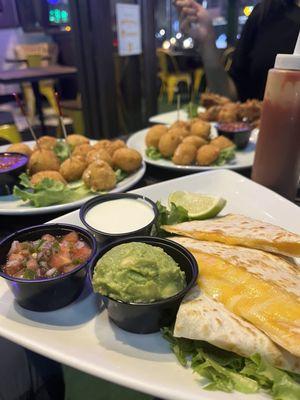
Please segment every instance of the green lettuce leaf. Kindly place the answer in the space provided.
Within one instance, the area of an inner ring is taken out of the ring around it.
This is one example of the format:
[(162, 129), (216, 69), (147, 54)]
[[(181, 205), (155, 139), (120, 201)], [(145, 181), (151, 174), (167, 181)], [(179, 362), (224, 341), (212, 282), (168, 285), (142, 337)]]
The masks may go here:
[(188, 114), (188, 118), (191, 119), (196, 118), (198, 115), (198, 105), (197, 103), (189, 102), (184, 108), (184, 109), (187, 113)]
[(152, 231), (152, 235), (157, 235), (162, 237), (165, 236), (171, 236), (161, 229), (161, 225), (170, 225), (174, 224), (188, 221), (189, 219), (187, 210), (181, 206), (177, 206), (173, 203), (171, 204), (171, 208), (169, 209), (163, 205), (158, 200), (156, 203), (159, 213), (156, 223)]
[(148, 147), (147, 146), (146, 153), (147, 157), (148, 157), (153, 160), (157, 160), (163, 158), (162, 154), (159, 151), (159, 150), (152, 146)]
[(266, 391), (275, 400), (296, 400), (300, 399), (300, 394), (299, 375), (286, 372), (274, 367), (261, 358), (260, 354), (255, 354), (248, 358), (243, 357), (227, 351), (218, 348), (206, 342), (174, 337), (170, 328), (163, 328), (162, 333), (164, 338), (169, 341), (171, 348), (181, 365), (186, 367), (190, 365), (195, 372), (209, 380), (211, 382), (203, 388), (207, 390), (220, 390), (226, 392), (231, 392), (235, 390), (244, 393), (255, 393), (261, 389)]
[(221, 150), (218, 158), (214, 163), (213, 165), (220, 166), (224, 165), (225, 164), (235, 158), (235, 146), (233, 146)]
[(23, 189), (15, 185), (13, 194), (24, 201), (29, 201), (34, 207), (40, 207), (71, 202), (78, 200), (86, 196), (90, 193), (89, 189), (82, 183), (75, 185), (66, 185), (60, 182), (47, 178), (44, 179), (36, 185), (32, 185), (27, 175), (22, 173), (20, 176), (20, 184), (25, 188)]
[(115, 170), (116, 178), (117, 183), (121, 182), (123, 180), (129, 176), (130, 175), (126, 172), (120, 169)]
[(68, 158), (69, 158), (71, 152), (71, 148), (65, 141), (59, 140), (61, 141), (57, 141), (53, 150), (61, 162), (62, 162)]

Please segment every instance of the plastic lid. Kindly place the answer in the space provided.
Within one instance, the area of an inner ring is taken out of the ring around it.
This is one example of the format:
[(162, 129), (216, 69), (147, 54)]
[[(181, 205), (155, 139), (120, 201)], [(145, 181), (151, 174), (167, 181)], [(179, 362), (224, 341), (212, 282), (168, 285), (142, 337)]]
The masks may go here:
[(298, 37), (295, 48), (293, 54), (278, 54), (276, 57), (275, 63), (274, 67), (280, 69), (300, 70), (300, 30), (298, 36)]

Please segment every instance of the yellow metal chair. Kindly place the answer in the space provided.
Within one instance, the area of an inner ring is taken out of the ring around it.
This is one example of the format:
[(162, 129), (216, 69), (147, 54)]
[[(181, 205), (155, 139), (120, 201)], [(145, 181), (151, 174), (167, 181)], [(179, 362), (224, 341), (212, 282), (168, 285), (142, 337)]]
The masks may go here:
[[(175, 90), (180, 82), (185, 83), (189, 89), (191, 82), (191, 77), (189, 73), (185, 72), (181, 72), (178, 67), (177, 63), (174, 58), (162, 49), (158, 49), (157, 54), (160, 70), (157, 76), (161, 79), (161, 83), (160, 98), (166, 90), (167, 95), (168, 103), (172, 103), (174, 98)], [(168, 57), (169, 57), (173, 67), (174, 71), (169, 71), (168, 64)]]
[(198, 68), (193, 71), (193, 77), (194, 81), (193, 86), (193, 95), (198, 94), (202, 80), (205, 74), (205, 72), (203, 68)]
[[(23, 68), (29, 67), (30, 68), (37, 68), (42, 66), (46, 66), (50, 64), (55, 64), (57, 59), (57, 44), (40, 43), (38, 44), (32, 44), (18, 45), (15, 47), (15, 51), (18, 58), (26, 60), (26, 65), (23, 65)], [(50, 105), (54, 110), (57, 115), (58, 111), (54, 94), (55, 93), (53, 80), (44, 80), (39, 83), (39, 90), (42, 95), (45, 96)], [(22, 87), (27, 110), (28, 117), (32, 121), (35, 115), (35, 97), (32, 88), (30, 84), (22, 84)]]
[(0, 139), (3, 139), (9, 142), (10, 143), (17, 143), (21, 141), (22, 140), (21, 136), (19, 132), (14, 124), (2, 124), (4, 125), (0, 125)]
[(84, 125), (82, 107), (81, 96), (82, 95), (78, 94), (75, 100), (66, 100), (61, 102), (61, 107), (63, 115), (68, 117), (72, 119), (73, 121), (73, 125), (74, 131), (76, 134), (80, 134), (85, 135), (85, 129)]
[(228, 72), (230, 69), (232, 64), (232, 60), (235, 49), (234, 47), (228, 47), (223, 53), (221, 59), (221, 61), (224, 66), (226, 72)]

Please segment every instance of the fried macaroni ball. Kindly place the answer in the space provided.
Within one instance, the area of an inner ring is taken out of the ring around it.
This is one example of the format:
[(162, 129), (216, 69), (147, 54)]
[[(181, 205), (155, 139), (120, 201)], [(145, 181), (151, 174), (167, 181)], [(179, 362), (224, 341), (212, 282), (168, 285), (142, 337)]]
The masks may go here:
[(210, 135), (211, 129), (211, 124), (207, 122), (199, 119), (191, 125), (191, 127), (190, 131), (191, 135), (199, 136), (205, 138), (203, 139), (208, 139)]
[(210, 144), (216, 147), (220, 150), (231, 147), (235, 146), (235, 144), (229, 139), (222, 135), (220, 135), (211, 141)]
[(75, 147), (73, 153), (72, 151), (72, 156), (76, 156), (79, 155), (85, 158), (87, 157), (87, 155), (93, 148), (90, 144), (86, 143), (84, 144), (82, 144)]
[(106, 150), (109, 154), (110, 155), (112, 155), (111, 150), (111, 141), (106, 139), (104, 139), (97, 142), (97, 143), (93, 145), (93, 148), (97, 150), (102, 149)]
[(31, 148), (27, 145), (24, 143), (14, 143), (16, 144), (11, 144), (7, 149), (8, 152), (15, 152), (23, 154), (29, 157), (31, 156), (32, 152)]
[(82, 178), (87, 187), (95, 191), (112, 190), (116, 185), (116, 177), (115, 173), (111, 167), (104, 161), (99, 160), (92, 163), (86, 168), (83, 174)]
[(210, 144), (208, 144), (199, 148), (197, 152), (196, 158), (198, 165), (203, 166), (207, 166), (212, 164), (212, 163), (216, 161), (220, 153), (220, 150), (216, 147)]
[(191, 129), (190, 128), (190, 123), (189, 121), (185, 121), (179, 120), (175, 122), (169, 127), (170, 130), (174, 128), (181, 128), (187, 130)]
[(159, 150), (162, 155), (162, 156), (167, 158), (172, 157), (177, 147), (181, 142), (181, 140), (178, 136), (168, 132), (168, 133), (162, 136), (159, 142)]
[(108, 152), (104, 149), (103, 148), (95, 149), (95, 148), (88, 152), (88, 153), (86, 157), (87, 163), (89, 164), (95, 161), (100, 160), (107, 162), (112, 168), (113, 166), (113, 162), (112, 158)]
[(126, 172), (130, 173), (137, 170), (141, 165), (142, 163), (142, 157), (140, 153), (136, 150), (127, 148), (122, 148), (117, 150), (116, 150), (113, 155), (113, 162), (115, 166), (121, 169)]
[(178, 165), (191, 165), (195, 160), (197, 152), (197, 148), (194, 145), (186, 143), (181, 143), (176, 149), (172, 159), (173, 162)]
[(121, 148), (125, 148), (127, 147), (125, 142), (122, 140), (118, 139), (110, 142), (109, 150), (109, 154), (112, 155), (113, 155), (115, 151)]
[(71, 156), (71, 157), (67, 159), (61, 164), (59, 172), (67, 182), (72, 182), (81, 179), (82, 175), (85, 170), (87, 166), (87, 164), (85, 160), (80, 156)]
[(62, 183), (64, 184), (68, 183), (66, 181), (60, 173), (56, 171), (50, 171), (41, 171), (36, 173), (32, 176), (30, 180), (33, 185), (35, 185), (39, 183), (45, 179), (46, 178), (48, 178)]
[(187, 129), (179, 127), (174, 127), (176, 128), (170, 128), (168, 132), (169, 133), (174, 134), (172, 135), (178, 136), (181, 140), (185, 137), (186, 137), (190, 135), (190, 133)]
[(149, 129), (146, 135), (145, 142), (146, 140), (146, 146), (149, 147), (151, 146), (156, 148), (157, 150), (159, 142), (162, 136), (168, 132), (168, 130), (167, 126), (159, 124), (154, 126)]
[(197, 149), (206, 144), (207, 144), (207, 141), (203, 138), (199, 136), (192, 135), (183, 139), (182, 143), (194, 145)]
[(55, 153), (51, 150), (41, 149), (42, 150), (37, 150), (33, 152), (29, 160), (28, 165), (29, 172), (31, 175), (41, 171), (46, 171), (50, 170), (59, 171), (60, 165), (60, 163)]
[(39, 147), (35, 146), (35, 149), (42, 149), (53, 150), (57, 142), (57, 140), (55, 137), (49, 136), (42, 136), (37, 140), (38, 146)]
[(89, 144), (89, 142), (90, 142), (88, 138), (82, 135), (78, 134), (71, 134), (67, 136), (67, 142), (70, 146), (74, 148), (75, 147), (79, 145), (85, 144)]

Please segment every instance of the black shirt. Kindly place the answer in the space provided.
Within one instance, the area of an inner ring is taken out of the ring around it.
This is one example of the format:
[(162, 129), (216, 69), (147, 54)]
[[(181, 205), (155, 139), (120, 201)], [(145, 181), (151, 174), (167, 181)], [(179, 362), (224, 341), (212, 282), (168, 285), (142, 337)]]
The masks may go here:
[(295, 5), (288, 6), (261, 22), (261, 6), (259, 3), (254, 9), (247, 21), (233, 56), (233, 62), (229, 72), (236, 85), (239, 97), (241, 101), (253, 98), (263, 99), (268, 70), (274, 67), (275, 58), (278, 53), (293, 53), (300, 27), (300, 8)]

